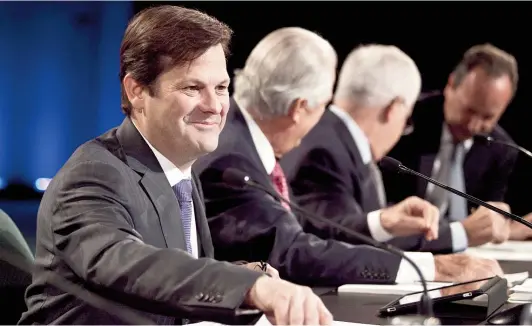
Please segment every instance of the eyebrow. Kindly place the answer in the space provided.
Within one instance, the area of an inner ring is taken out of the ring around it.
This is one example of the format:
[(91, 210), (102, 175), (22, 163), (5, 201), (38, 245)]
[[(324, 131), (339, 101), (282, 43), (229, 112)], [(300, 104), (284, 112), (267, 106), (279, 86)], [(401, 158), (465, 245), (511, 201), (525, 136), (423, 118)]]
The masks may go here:
[[(196, 78), (185, 78), (180, 80), (175, 83), (176, 86), (181, 85), (185, 83), (192, 83), (199, 84), (203, 85), (206, 84), (205, 82)], [(230, 83), (230, 78), (226, 78), (220, 82), (216, 84), (223, 84)]]

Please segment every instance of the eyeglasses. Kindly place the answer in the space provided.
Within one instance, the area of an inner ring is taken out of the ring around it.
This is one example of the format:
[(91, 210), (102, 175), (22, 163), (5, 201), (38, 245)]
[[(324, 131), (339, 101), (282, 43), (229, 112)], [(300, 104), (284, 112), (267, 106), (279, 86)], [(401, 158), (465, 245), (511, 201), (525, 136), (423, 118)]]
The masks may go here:
[(403, 130), (402, 136), (406, 136), (412, 134), (414, 130), (414, 125), (412, 117), (410, 117), (412, 116), (408, 117)]

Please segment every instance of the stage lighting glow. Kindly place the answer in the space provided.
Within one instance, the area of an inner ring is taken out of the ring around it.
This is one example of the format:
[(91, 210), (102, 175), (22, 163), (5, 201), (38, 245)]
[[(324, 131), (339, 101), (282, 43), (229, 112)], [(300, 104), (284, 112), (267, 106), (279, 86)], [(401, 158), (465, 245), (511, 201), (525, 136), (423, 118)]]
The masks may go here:
[(7, 185), (5, 181), (3, 180), (5, 179), (0, 178), (0, 190), (5, 188)]
[(38, 191), (44, 192), (48, 186), (51, 181), (51, 179), (49, 178), (38, 178), (35, 182), (35, 189)]

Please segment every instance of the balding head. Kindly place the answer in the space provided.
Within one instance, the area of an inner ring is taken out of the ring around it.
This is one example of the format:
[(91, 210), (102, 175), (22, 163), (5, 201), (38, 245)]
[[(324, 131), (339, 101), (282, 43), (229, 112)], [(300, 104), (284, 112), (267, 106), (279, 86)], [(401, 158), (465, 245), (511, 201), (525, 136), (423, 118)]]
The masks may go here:
[(386, 106), (396, 99), (401, 99), (409, 107), (413, 106), (421, 91), (421, 75), (414, 61), (396, 46), (372, 44), (359, 47), (352, 51), (346, 59), (341, 69), (335, 94), (335, 100), (347, 101), (357, 103), (357, 107), (376, 107), (381, 108)]
[(307, 100), (309, 107), (314, 108), (331, 97), (334, 83), (337, 60), (336, 52), (328, 41), (313, 32), (298, 27), (280, 28), (269, 34), (256, 45), (249, 56), (243, 69), (236, 72), (234, 80), (234, 96), (245, 108), (257, 110), (262, 117), (273, 117), (286, 115), (292, 103), (298, 98)]

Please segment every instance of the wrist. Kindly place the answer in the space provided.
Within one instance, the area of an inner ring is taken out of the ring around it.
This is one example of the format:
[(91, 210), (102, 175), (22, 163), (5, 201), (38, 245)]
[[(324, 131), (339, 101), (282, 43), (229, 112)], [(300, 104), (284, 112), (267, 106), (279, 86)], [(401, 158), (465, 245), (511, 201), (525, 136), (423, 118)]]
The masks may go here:
[(269, 285), (265, 285), (265, 281), (267, 283), (269, 279), (271, 280), (270, 276), (264, 275), (260, 275), (257, 279), (253, 285), (248, 291), (245, 297), (244, 304), (247, 306), (254, 308), (259, 308), (258, 305), (258, 297), (259, 297), (258, 293), (260, 288)]

